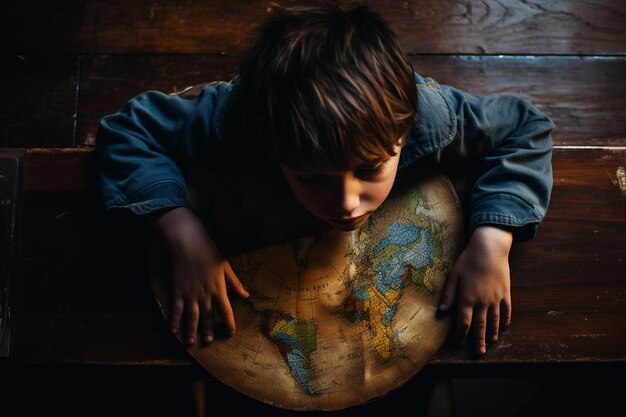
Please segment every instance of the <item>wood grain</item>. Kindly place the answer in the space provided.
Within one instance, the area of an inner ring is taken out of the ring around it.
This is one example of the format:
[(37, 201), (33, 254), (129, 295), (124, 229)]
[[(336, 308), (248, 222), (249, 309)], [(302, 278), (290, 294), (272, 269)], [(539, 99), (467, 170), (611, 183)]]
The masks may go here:
[[(269, 1), (245, 1), (155, 2), (151, 0), (124, 1), (118, 0), (104, 2), (75, 0), (62, 2), (25, 0), (7, 3), (4, 14), (4, 49), (13, 52), (37, 52), (85, 54), (152, 53), (240, 53), (246, 48), (251, 33), (267, 15)], [(626, 4), (620, 0), (601, 0), (592, 3), (580, 0), (515, 1), (507, 0), (432, 1), (428, 0), (390, 1), (369, 0), (369, 4), (396, 28), (402, 43), (410, 53), (477, 54), (583, 54), (618, 55), (626, 53)]]
[[(626, 166), (626, 149), (556, 149), (554, 155), (554, 189), (549, 212), (534, 240), (515, 245), (511, 258), (513, 304), (513, 324), (483, 358), (476, 361), (467, 350), (459, 349), (451, 342), (442, 348), (430, 364), (437, 365), (492, 363), (497, 364), (549, 364), (556, 361), (567, 362), (623, 361), (626, 342), (626, 313), (624, 299), (626, 291), (626, 209), (625, 179), (619, 169)], [(169, 335), (154, 303), (141, 260), (143, 243), (140, 237), (143, 226), (124, 218), (112, 219), (103, 215), (92, 185), (62, 192), (44, 192), (42, 185), (26, 194), (24, 203), (19, 305), (13, 354), (25, 363), (85, 363), (189, 366), (190, 362), (183, 349)], [(71, 184), (92, 184), (88, 181), (70, 180)], [(67, 157), (61, 154), (58, 163), (64, 165)], [(86, 176), (83, 171), (74, 171), (76, 177)], [(37, 171), (27, 167), (25, 173)]]
[(238, 73), (239, 59), (231, 56), (215, 55), (173, 55), (135, 56), (87, 56), (82, 61), (77, 130), (77, 144), (90, 144), (94, 142), (100, 118), (116, 111), (129, 99), (147, 90), (157, 90), (169, 93), (180, 91), (189, 86), (218, 80), (229, 81)]
[[(420, 74), (475, 94), (514, 94), (530, 100), (553, 118), (557, 126), (554, 135), (555, 143), (561, 145), (626, 145), (626, 107), (623, 103), (626, 92), (626, 57), (601, 58), (579, 57), (490, 57), (468, 56), (424, 56), (413, 56), (414, 69)], [(145, 90), (154, 89), (166, 92), (178, 91), (189, 85), (218, 80), (230, 80), (238, 71), (238, 59), (230, 56), (210, 55), (168, 55), (148, 56), (127, 55), (85, 57), (82, 62), (76, 144), (93, 143), (100, 118), (119, 109), (126, 101)]]

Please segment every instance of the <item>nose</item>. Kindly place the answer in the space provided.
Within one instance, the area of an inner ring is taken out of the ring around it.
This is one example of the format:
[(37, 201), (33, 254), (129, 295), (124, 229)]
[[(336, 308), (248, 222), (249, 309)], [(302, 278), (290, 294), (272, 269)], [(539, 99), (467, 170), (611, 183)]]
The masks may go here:
[(348, 217), (354, 215), (356, 210), (360, 206), (361, 185), (359, 180), (349, 173), (343, 176), (340, 182), (340, 186), (338, 192), (338, 210), (342, 216)]

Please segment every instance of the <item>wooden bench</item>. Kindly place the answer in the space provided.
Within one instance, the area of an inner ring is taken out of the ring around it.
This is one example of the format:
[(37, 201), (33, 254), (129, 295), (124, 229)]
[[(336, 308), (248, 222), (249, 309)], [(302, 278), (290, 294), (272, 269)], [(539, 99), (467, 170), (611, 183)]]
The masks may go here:
[[(251, 30), (263, 17), (267, 4), (257, 0), (230, 7), (224, 2), (181, 4), (145, 2), (82, 2), (45, 9), (28, 0), (6, 6), (3, 13), (0, 59), (0, 171), (2, 250), (0, 257), (0, 357), (0, 373), (9, 376), (0, 383), (0, 416), (4, 399), (11, 404), (9, 411), (26, 407), (29, 390), (50, 391), (60, 373), (105, 390), (102, 378), (132, 387), (136, 381), (171, 381), (150, 384), (139, 393), (159, 407), (158, 394), (174, 390), (174, 382), (189, 381), (204, 375), (166, 330), (151, 293), (141, 260), (142, 241), (119, 239), (120, 234), (138, 226), (121, 218), (114, 222), (105, 216), (94, 193), (94, 179), (89, 168), (98, 119), (147, 88), (172, 92), (200, 82), (232, 79)], [(623, 388), (626, 351), (626, 162), (626, 22), (623, 1), (607, 0), (593, 10), (584, 2), (466, 2), (417, 0), (410, 2), (369, 2), (396, 27), (418, 73), (474, 93), (515, 93), (530, 99), (555, 120), (554, 189), (548, 214), (534, 240), (515, 245), (511, 257), (513, 305), (513, 325), (480, 360), (451, 344), (444, 345), (424, 371), (443, 377), (528, 376), (574, 375), (590, 381), (609, 380)], [(90, 401), (76, 399), (75, 409), (87, 410), (99, 395), (75, 382), (70, 385)]]

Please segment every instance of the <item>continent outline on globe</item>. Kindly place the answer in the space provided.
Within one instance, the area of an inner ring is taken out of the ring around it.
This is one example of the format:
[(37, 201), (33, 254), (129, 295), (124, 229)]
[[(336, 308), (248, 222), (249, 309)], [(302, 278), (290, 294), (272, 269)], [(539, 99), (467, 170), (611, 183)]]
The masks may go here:
[[(235, 272), (251, 294), (248, 301), (233, 301), (238, 330), (231, 339), (215, 341), (210, 347), (193, 346), (189, 350), (193, 357), (216, 378), (245, 394), (264, 402), (283, 408), (303, 410), (334, 410), (356, 405), (380, 396), (404, 383), (430, 359), (443, 341), (449, 327), (448, 320), (435, 317), (438, 299), (451, 265), (458, 253), (462, 234), (462, 217), (457, 199), (447, 179), (439, 174), (420, 179), (417, 184), (392, 194), (385, 203), (359, 230), (352, 232), (328, 231), (243, 253), (229, 258)], [(166, 303), (166, 294), (154, 288), (161, 304)], [(355, 380), (362, 388), (353, 393)]]

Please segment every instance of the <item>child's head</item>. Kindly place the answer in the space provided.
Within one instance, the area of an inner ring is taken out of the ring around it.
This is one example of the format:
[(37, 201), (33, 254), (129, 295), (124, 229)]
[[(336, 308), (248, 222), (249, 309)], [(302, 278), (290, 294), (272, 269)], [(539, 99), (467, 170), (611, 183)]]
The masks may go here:
[[(274, 6), (272, 16), (260, 29), (258, 38), (242, 62), (240, 76), (241, 109), (245, 119), (247, 132), (258, 139), (271, 158), (280, 164), (291, 187), (300, 201), (316, 215), (328, 220), (327, 211), (335, 213), (331, 219), (356, 217), (366, 208), (347, 204), (338, 205), (339, 191), (329, 189), (339, 187), (337, 173), (353, 173), (352, 177), (379, 186), (368, 213), (376, 209), (391, 189), (401, 146), (415, 118), (417, 100), (412, 68), (406, 56), (396, 41), (394, 33), (381, 18), (363, 6), (343, 7), (327, 2), (318, 7), (284, 9)], [(379, 181), (379, 164), (386, 159), (385, 167), (393, 166), (391, 181)], [(307, 202), (313, 193), (325, 208), (317, 209)], [(328, 174), (323, 185), (321, 175), (333, 173), (334, 182)]]
[(345, 9), (333, 3), (325, 3), (318, 7), (283, 9), (275, 6), (269, 20), (260, 28), (258, 38), (243, 60), (240, 73), (240, 89), (245, 98), (243, 104), (249, 131), (261, 141), (276, 162), (290, 166), (302, 167), (302, 165), (344, 167), (348, 158), (355, 156), (363, 157), (372, 154), (392, 156), (394, 145), (401, 142), (414, 121), (416, 109), (416, 92), (411, 65), (396, 41), (394, 33), (381, 18), (362, 5)]

